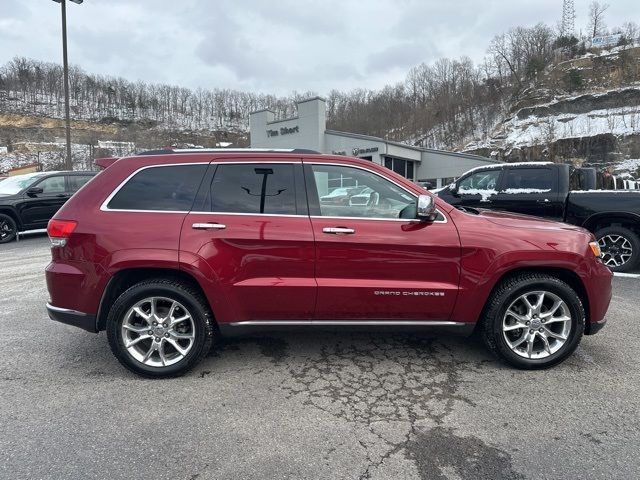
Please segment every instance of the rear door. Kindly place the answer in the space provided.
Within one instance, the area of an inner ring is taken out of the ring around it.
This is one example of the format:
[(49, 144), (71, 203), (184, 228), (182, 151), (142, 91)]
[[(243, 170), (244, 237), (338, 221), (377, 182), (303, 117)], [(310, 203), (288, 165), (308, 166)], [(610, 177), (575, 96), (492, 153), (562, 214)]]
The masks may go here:
[(558, 198), (558, 170), (550, 167), (536, 167), (528, 168), (515, 167), (506, 169), (502, 186), (498, 194), (492, 198), (492, 204), (496, 209), (554, 219), (562, 220), (562, 202)]
[(441, 197), (450, 204), (480, 208), (492, 208), (492, 203), (498, 191), (502, 177), (502, 169), (489, 169), (476, 171), (458, 181), (456, 185), (457, 189), (456, 193), (447, 192)]
[[(415, 221), (416, 195), (376, 173), (362, 167), (322, 164), (305, 164), (312, 225), (316, 240), (316, 277), (318, 285), (318, 296), (315, 318), (319, 321), (342, 320), (448, 320), (456, 299), (459, 279), (460, 243), (456, 228), (443, 214), (433, 223)], [(329, 194), (333, 188), (364, 187), (369, 194), (368, 202), (348, 202), (343, 205), (329, 205), (318, 201), (319, 196)]]
[(209, 292), (210, 297), (218, 300), (217, 319), (220, 323), (279, 321), (312, 319), (316, 299), (316, 283), (314, 277), (314, 239), (307, 207), (301, 160), (250, 161), (212, 163), (202, 185), (192, 211), (188, 214), (182, 227), (180, 259), (181, 263), (199, 264), (202, 271), (207, 271), (216, 290)]

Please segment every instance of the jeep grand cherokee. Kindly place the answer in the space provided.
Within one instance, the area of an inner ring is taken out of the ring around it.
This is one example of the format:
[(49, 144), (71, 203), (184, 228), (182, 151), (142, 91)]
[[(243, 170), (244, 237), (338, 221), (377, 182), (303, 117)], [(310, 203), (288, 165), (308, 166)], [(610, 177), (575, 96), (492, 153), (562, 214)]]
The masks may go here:
[[(369, 161), (298, 151), (187, 151), (165, 150), (115, 160), (86, 187), (80, 190), (49, 222), (48, 233), (52, 243), (52, 262), (45, 268), (50, 300), (47, 306), (50, 318), (94, 332), (106, 330), (112, 352), (126, 368), (149, 377), (178, 376), (203, 359), (219, 335), (243, 330), (306, 326), (421, 327), (481, 335), (491, 352), (517, 368), (545, 368), (561, 362), (575, 350), (583, 334), (594, 334), (602, 327), (611, 296), (611, 271), (602, 263), (594, 236), (582, 228), (522, 215), (453, 207), (395, 173)], [(371, 196), (368, 202), (323, 203), (319, 199), (337, 188), (357, 187)]]

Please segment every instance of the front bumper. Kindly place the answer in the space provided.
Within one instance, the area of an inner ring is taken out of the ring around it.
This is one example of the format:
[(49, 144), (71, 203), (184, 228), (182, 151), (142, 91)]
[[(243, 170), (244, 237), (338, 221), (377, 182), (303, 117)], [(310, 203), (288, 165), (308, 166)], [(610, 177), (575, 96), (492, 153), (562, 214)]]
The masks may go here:
[(607, 321), (607, 319), (605, 318), (598, 322), (592, 322), (586, 325), (585, 334), (586, 335), (593, 335), (599, 332), (605, 325)]
[(68, 309), (56, 307), (48, 303), (46, 306), (49, 317), (53, 320), (80, 328), (93, 333), (97, 333), (96, 322), (96, 316)]

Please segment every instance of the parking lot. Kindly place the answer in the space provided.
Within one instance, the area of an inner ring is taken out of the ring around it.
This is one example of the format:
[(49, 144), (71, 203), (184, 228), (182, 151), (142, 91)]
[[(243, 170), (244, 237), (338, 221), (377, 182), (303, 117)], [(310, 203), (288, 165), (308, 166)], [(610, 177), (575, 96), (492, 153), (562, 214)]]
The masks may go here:
[(414, 333), (322, 331), (272, 334), (225, 341), (187, 376), (172, 380), (144, 380), (124, 370), (111, 354), (104, 333), (95, 335), (48, 320), (44, 307), (47, 297), (43, 271), (50, 257), (47, 237), (35, 236), (0, 247), (0, 330), (5, 340), (0, 351), (0, 478), (121, 478), (312, 479), (621, 478), (640, 478), (640, 341), (640, 279), (616, 277), (608, 326), (598, 335), (584, 338), (576, 354), (563, 364), (549, 371), (528, 372), (509, 369), (489, 356), (479, 341)]

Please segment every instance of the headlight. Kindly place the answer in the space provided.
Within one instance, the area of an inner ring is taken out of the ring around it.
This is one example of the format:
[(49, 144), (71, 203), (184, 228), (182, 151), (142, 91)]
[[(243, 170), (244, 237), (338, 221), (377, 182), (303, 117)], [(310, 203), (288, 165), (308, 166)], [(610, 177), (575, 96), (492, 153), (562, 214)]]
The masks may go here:
[(589, 243), (591, 250), (596, 257), (601, 257), (601, 250), (599, 244), (596, 242), (598, 241), (593, 241)]

